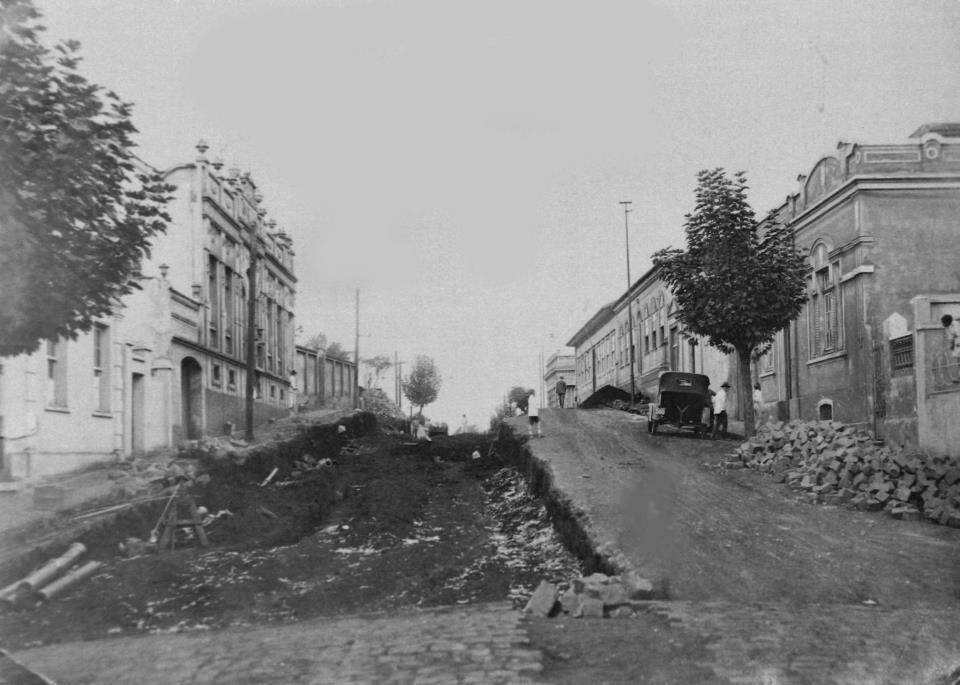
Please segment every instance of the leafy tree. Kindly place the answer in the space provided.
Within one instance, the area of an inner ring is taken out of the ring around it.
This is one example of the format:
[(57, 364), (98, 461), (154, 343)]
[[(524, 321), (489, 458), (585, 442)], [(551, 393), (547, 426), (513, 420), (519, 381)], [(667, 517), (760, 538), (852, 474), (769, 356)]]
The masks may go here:
[(378, 355), (373, 357), (361, 360), (363, 364), (370, 368), (367, 379), (367, 387), (379, 387), (381, 373), (394, 365), (387, 355)]
[(442, 380), (434, 361), (431, 357), (423, 355), (417, 355), (410, 373), (402, 385), (404, 396), (410, 401), (411, 405), (419, 407), (418, 414), (422, 414), (423, 407), (435, 401), (438, 395)]
[(349, 360), (351, 359), (351, 353), (347, 351), (337, 342), (328, 343), (324, 350), (326, 356), (333, 357), (338, 359)]
[(526, 414), (528, 407), (528, 401), (532, 390), (521, 386), (513, 386), (508, 393), (508, 403), (516, 403), (519, 408)]
[(41, 44), (40, 14), (29, 0), (0, 0), (0, 160), (0, 316), (0, 356), (34, 351), (43, 339), (74, 338), (117, 307), (119, 299), (139, 288), (139, 268), (154, 236), (165, 231), (169, 218), (164, 209), (172, 188), (135, 158), (130, 105), (79, 74), (79, 44), (74, 41), (59, 43), (52, 50)]
[(316, 351), (323, 351), (327, 345), (327, 339), (325, 335), (321, 333), (318, 333), (308, 338), (303, 344), (303, 347)]
[(768, 349), (775, 334), (798, 316), (806, 299), (804, 284), (806, 268), (805, 258), (795, 248), (792, 232), (784, 225), (769, 223), (759, 225), (746, 199), (747, 186), (744, 172), (739, 172), (730, 178), (722, 168), (699, 172), (695, 210), (685, 218), (687, 250), (668, 248), (655, 253), (653, 260), (661, 277), (671, 288), (679, 305), (677, 317), (689, 332), (707, 337), (711, 345), (727, 353), (736, 352), (739, 362), (738, 395), (747, 435), (753, 435), (755, 421), (751, 391), (750, 360)]

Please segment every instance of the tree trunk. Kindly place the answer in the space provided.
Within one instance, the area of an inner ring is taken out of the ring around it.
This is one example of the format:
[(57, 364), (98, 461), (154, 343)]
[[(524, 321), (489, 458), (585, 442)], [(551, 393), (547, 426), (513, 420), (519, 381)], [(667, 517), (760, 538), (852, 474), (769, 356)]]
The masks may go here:
[(739, 393), (741, 415), (743, 419), (745, 438), (751, 438), (755, 432), (755, 419), (752, 380), (750, 364), (752, 352), (752, 348), (738, 349), (739, 369)]

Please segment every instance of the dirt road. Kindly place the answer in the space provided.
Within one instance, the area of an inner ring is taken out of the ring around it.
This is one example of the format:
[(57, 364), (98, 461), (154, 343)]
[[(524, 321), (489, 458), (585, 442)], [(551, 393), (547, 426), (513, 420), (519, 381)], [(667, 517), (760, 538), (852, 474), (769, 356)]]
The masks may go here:
[(671, 600), (627, 620), (536, 619), (527, 623), (533, 644), (546, 654), (544, 677), (548, 682), (697, 683), (924, 684), (955, 682), (947, 676), (960, 666), (960, 531), (926, 523), (895, 520), (882, 512), (868, 513), (802, 502), (791, 490), (754, 471), (717, 468), (737, 443), (695, 439), (690, 433), (647, 434), (645, 422), (619, 411), (545, 411), (541, 414), (545, 438), (530, 442), (531, 451), (550, 473), (555, 488), (581, 516), (589, 535), (607, 556), (668, 584)]
[(549, 411), (543, 419), (546, 438), (530, 443), (534, 453), (549, 463), (560, 489), (582, 506), (603, 540), (613, 542), (649, 577), (668, 579), (671, 598), (682, 600), (797, 603), (857, 603), (870, 599), (890, 608), (914, 607), (920, 604), (960, 607), (960, 530), (920, 522), (896, 521), (883, 512), (869, 513), (803, 502), (785, 486), (751, 470), (722, 470), (716, 466), (737, 444), (731, 441), (698, 440), (689, 433), (646, 433), (644, 421), (616, 411)]

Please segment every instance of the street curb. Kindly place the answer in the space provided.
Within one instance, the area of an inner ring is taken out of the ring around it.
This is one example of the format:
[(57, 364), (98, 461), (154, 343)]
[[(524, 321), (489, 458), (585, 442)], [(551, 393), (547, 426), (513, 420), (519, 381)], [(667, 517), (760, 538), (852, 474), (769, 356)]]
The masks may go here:
[(0, 683), (12, 685), (57, 685), (54, 681), (28, 668), (13, 657), (5, 650), (0, 647)]

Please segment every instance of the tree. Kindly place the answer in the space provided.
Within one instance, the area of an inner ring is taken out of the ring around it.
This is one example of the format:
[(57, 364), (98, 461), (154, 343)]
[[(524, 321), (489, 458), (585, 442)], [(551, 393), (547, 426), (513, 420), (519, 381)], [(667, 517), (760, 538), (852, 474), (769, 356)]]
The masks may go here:
[(303, 346), (311, 350), (319, 352), (324, 351), (327, 345), (327, 339), (325, 335), (321, 333), (317, 333), (306, 340), (303, 344)]
[(508, 403), (515, 403), (525, 414), (527, 411), (529, 398), (532, 390), (521, 386), (513, 386), (508, 393)]
[(349, 361), (351, 358), (351, 353), (343, 348), (339, 342), (332, 342), (327, 344), (326, 348), (323, 350), (326, 356)]
[(165, 231), (169, 218), (164, 209), (173, 188), (133, 156), (131, 105), (78, 74), (79, 44), (72, 40), (58, 44), (51, 50), (41, 43), (40, 14), (29, 0), (0, 0), (0, 199), (0, 355), (8, 356), (35, 350), (43, 339), (74, 338), (117, 307), (121, 298), (139, 288), (141, 260), (148, 255), (151, 238)]
[(751, 391), (750, 360), (768, 349), (775, 334), (797, 318), (805, 301), (806, 258), (795, 249), (792, 232), (785, 226), (771, 222), (760, 225), (746, 200), (747, 185), (744, 172), (739, 172), (730, 179), (722, 168), (699, 172), (695, 211), (685, 217), (687, 250), (668, 248), (655, 253), (653, 260), (661, 277), (671, 288), (679, 306), (677, 318), (689, 332), (708, 337), (710, 344), (726, 353), (736, 352), (739, 363), (738, 394), (747, 435), (753, 435), (755, 421)]
[(388, 355), (378, 355), (371, 358), (363, 359), (362, 363), (372, 369), (367, 378), (367, 387), (379, 387), (381, 373), (392, 366), (394, 366)]
[(422, 415), (423, 407), (435, 401), (438, 395), (442, 380), (434, 361), (430, 356), (417, 355), (410, 373), (402, 385), (404, 396), (410, 401), (411, 405), (419, 407), (418, 414)]

